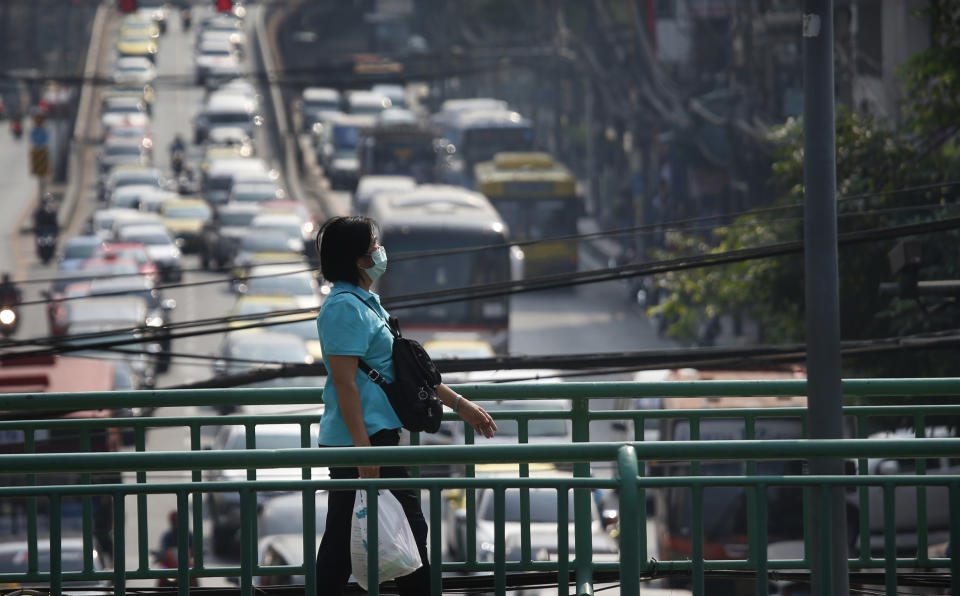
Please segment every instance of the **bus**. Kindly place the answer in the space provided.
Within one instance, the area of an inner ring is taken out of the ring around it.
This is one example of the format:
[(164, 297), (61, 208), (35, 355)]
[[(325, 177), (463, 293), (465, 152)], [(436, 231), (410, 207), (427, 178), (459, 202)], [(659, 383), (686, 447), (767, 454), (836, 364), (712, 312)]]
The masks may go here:
[(457, 112), (435, 120), (446, 140), (441, 143), (446, 153), (446, 163), (444, 167), (444, 180), (473, 190), (475, 184), (473, 176), (476, 164), (491, 160), (496, 153), (530, 151), (534, 150), (534, 132), (531, 122), (524, 118), (518, 112), (502, 110), (478, 110), (474, 111)]
[[(659, 399), (662, 409), (684, 411), (728, 408), (729, 415), (722, 417), (701, 417), (698, 440), (742, 440), (747, 438), (745, 420), (729, 410), (748, 408), (770, 408), (772, 415), (756, 418), (754, 438), (760, 440), (790, 440), (803, 438), (802, 418), (796, 415), (776, 415), (777, 408), (806, 406), (806, 396), (670, 398)], [(708, 487), (703, 490), (703, 555), (705, 560), (729, 560), (746, 559), (748, 552), (748, 512), (747, 491), (742, 487)], [(692, 560), (692, 492), (688, 487), (654, 489), (653, 501), (659, 560)], [(804, 508), (802, 490), (794, 487), (768, 487), (767, 492), (768, 544), (802, 544), (804, 537), (802, 512)], [(670, 381), (733, 380), (782, 380), (806, 378), (804, 369), (792, 368), (782, 370), (726, 371), (683, 369), (669, 371), (664, 380)], [(692, 469), (691, 462), (651, 462), (650, 473), (658, 476), (738, 476), (747, 474), (746, 461), (699, 461), (699, 472)], [(753, 580), (707, 578), (706, 592), (712, 594), (755, 594)], [(659, 441), (689, 441), (693, 436), (688, 418), (661, 418)], [(803, 461), (757, 461), (755, 474), (776, 476), (802, 474)], [(685, 587), (690, 578), (677, 578), (677, 587)]]
[[(449, 185), (423, 185), (404, 193), (375, 195), (367, 214), (380, 223), (380, 242), (390, 254), (389, 274), (378, 280), (376, 288), (390, 310), (396, 310), (404, 334), (423, 343), (433, 339), (464, 339), (487, 341), (498, 355), (508, 353), (509, 298), (502, 296), (392, 309), (388, 301), (401, 296), (509, 281), (519, 275), (522, 253), (508, 245), (508, 228), (488, 200), (481, 194)], [(483, 250), (469, 250), (485, 246), (491, 247)]]
[[(56, 356), (41, 356), (33, 358), (0, 362), (0, 393), (34, 393), (40, 401), (43, 393), (95, 391), (112, 391), (116, 386), (116, 369), (110, 361), (91, 358)], [(71, 429), (37, 429), (34, 433), (34, 453), (90, 453), (120, 451), (123, 442), (120, 429), (114, 428), (89, 430), (89, 445), (75, 426)], [(109, 495), (95, 495), (89, 498), (93, 516), (93, 532), (96, 549), (108, 555), (112, 554), (113, 500)], [(27, 514), (30, 498), (5, 498), (0, 501), (0, 532), (10, 539), (25, 536)], [(45, 419), (91, 419), (115, 417), (122, 413), (115, 410), (0, 411), (0, 420), (7, 421)], [(65, 535), (79, 535), (82, 531), (82, 498), (69, 496), (63, 503), (63, 531)], [(4, 427), (0, 432), (0, 454), (27, 453), (25, 431)], [(83, 475), (68, 473), (37, 475), (35, 482), (41, 485), (79, 485), (87, 482)], [(38, 528), (42, 531), (49, 527), (48, 499), (34, 499), (38, 514)], [(94, 483), (115, 484), (123, 481), (120, 472), (107, 472), (91, 475), (88, 480)], [(30, 481), (22, 475), (0, 474), (0, 486), (22, 486)]]
[(476, 189), (488, 198), (509, 226), (512, 241), (533, 241), (537, 243), (524, 246), (525, 273), (531, 276), (577, 272), (578, 267), (578, 242), (573, 239), (544, 242), (545, 238), (577, 235), (577, 216), (581, 211), (581, 202), (576, 193), (576, 180), (570, 170), (547, 153), (520, 153), (507, 152), (495, 154), (493, 160), (477, 164), (475, 168)]
[(378, 125), (368, 132), (361, 143), (360, 162), (360, 176), (375, 175), (409, 176), (420, 184), (438, 182), (440, 160), (438, 158), (437, 147), (438, 133), (431, 127), (415, 123), (408, 124)]

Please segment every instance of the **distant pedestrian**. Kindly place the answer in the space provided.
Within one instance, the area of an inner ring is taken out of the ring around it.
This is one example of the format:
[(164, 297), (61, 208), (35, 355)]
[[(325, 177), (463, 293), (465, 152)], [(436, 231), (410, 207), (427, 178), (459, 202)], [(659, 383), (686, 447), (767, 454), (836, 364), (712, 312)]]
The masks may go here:
[[(358, 363), (361, 358), (390, 382), (393, 378), (392, 348), (393, 338), (387, 323), (389, 316), (380, 304), (378, 295), (370, 291), (372, 285), (387, 269), (387, 252), (378, 242), (376, 221), (363, 217), (337, 217), (325, 222), (318, 235), (321, 272), (326, 280), (334, 283), (333, 290), (323, 305), (317, 321), (324, 363), (329, 372), (323, 393), (324, 409), (318, 440), (320, 446), (395, 446), (399, 444), (401, 424), (382, 389), (359, 370)], [(351, 573), (350, 545), (351, 520), (356, 491), (330, 491), (325, 530), (316, 556), (318, 594), (337, 596), (341, 594)], [(395, 579), (401, 596), (421, 596), (430, 593), (430, 571), (426, 545), (427, 528), (416, 492), (412, 490), (392, 490), (407, 516), (424, 565), (411, 574)], [(451, 408), (481, 436), (493, 437), (497, 427), (491, 416), (480, 407), (441, 383), (437, 393), (441, 401)], [(362, 466), (330, 469), (330, 478), (408, 478), (406, 467)]]

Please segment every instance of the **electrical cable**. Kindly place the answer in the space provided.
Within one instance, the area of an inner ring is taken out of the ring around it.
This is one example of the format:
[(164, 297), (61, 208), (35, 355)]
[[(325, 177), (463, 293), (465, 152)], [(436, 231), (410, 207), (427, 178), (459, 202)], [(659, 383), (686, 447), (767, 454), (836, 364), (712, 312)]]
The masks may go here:
[[(739, 262), (798, 253), (803, 250), (803, 241), (795, 241), (716, 253), (568, 274), (540, 276), (521, 281), (495, 282), (382, 299), (383, 304), (393, 310), (398, 310), (496, 297), (624, 279), (652, 274)], [(960, 228), (960, 217), (928, 222), (839, 234), (838, 243), (842, 246), (912, 235)], [(87, 349), (88, 350), (155, 341), (157, 337), (114, 340), (77, 346), (61, 346), (56, 349), (0, 353), (0, 361)], [(264, 321), (256, 324), (183, 333), (170, 333), (163, 336), (164, 340), (226, 332), (241, 329), (287, 324), (294, 321)], [(218, 318), (217, 322), (246, 320), (252, 317), (269, 318), (301, 312), (315, 312), (313, 308)], [(141, 326), (128, 329), (74, 336), (70, 339), (85, 338), (142, 331)], [(18, 341), (15, 345), (44, 345), (65, 339), (38, 338)], [(197, 321), (168, 324), (163, 330), (189, 326), (199, 326)]]
[[(499, 248), (522, 247), (539, 244), (575, 240), (616, 237), (630, 234), (643, 235), (673, 231), (690, 231), (690, 228), (677, 229), (679, 226), (787, 210), (803, 208), (803, 202), (681, 219), (584, 233), (551, 236), (533, 240), (525, 240), (471, 247), (418, 251), (407, 251), (390, 256), (391, 260), (399, 261), (424, 257), (467, 253)], [(944, 182), (871, 193), (838, 197), (838, 202), (857, 200), (960, 185), (960, 179)], [(956, 205), (940, 203), (927, 204), (840, 213), (837, 217), (852, 217), (902, 212), (912, 210), (948, 208)], [(221, 283), (227, 279), (207, 280), (157, 285), (155, 289), (162, 290)], [(140, 277), (136, 272), (119, 274), (69, 277), (70, 281), (80, 282), (95, 279), (105, 279), (131, 277)], [(14, 282), (19, 285), (62, 282), (64, 277), (22, 279)], [(304, 265), (304, 260), (264, 263), (268, 266), (277, 265)], [(229, 273), (229, 271), (212, 271), (202, 268), (189, 268), (181, 272), (218, 273)], [(763, 220), (763, 224), (798, 221), (796, 217)], [(721, 226), (729, 228), (756, 226), (755, 223), (728, 223)], [(293, 274), (297, 272), (251, 276), (247, 279)], [(22, 304), (37, 304), (45, 301), (33, 300)], [(315, 271), (313, 267), (302, 271)]]

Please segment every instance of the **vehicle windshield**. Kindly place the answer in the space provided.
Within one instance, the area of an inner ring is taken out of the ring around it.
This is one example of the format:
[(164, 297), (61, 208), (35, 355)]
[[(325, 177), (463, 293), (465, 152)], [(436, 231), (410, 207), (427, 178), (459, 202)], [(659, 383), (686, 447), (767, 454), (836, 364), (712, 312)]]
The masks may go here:
[(496, 128), (480, 128), (463, 131), (462, 147), (459, 147), (468, 163), (473, 164), (491, 160), (495, 154), (503, 152), (533, 151), (533, 130), (528, 127), (506, 128), (494, 127)]
[[(530, 499), (530, 523), (557, 523), (557, 491), (549, 489), (531, 489), (529, 493)], [(521, 523), (520, 489), (505, 489), (505, 522)], [(486, 489), (482, 499), (482, 506), (478, 516), (481, 520), (494, 521), (494, 501), (490, 489)], [(573, 491), (568, 491), (568, 522), (574, 522)]]
[(251, 115), (245, 112), (241, 111), (239, 112), (223, 112), (211, 113), (207, 115), (208, 122), (213, 125), (238, 124), (249, 123), (251, 120)]
[(219, 219), (222, 226), (233, 227), (242, 227), (249, 226), (253, 219), (258, 214), (255, 212), (224, 212), (219, 214)]
[(330, 101), (322, 100), (324, 101), (313, 100), (313, 101), (304, 101), (304, 108), (313, 111), (325, 111), (323, 110), (333, 111), (337, 110), (339, 106), (337, 101)]
[(126, 239), (134, 242), (138, 242), (150, 246), (166, 246), (171, 244), (170, 238), (164, 233), (159, 231), (157, 232), (142, 232), (125, 235)]
[[(313, 296), (315, 292), (308, 273), (293, 274), (273, 277), (253, 277), (247, 281), (247, 294), (252, 295), (295, 296)], [(258, 275), (254, 271), (252, 275)]]
[(228, 56), (233, 55), (229, 48), (205, 47), (201, 49), (201, 54), (205, 56)]
[[(389, 297), (459, 288), (474, 285), (510, 281), (509, 250), (501, 244), (507, 242), (503, 235), (462, 232), (442, 232), (432, 228), (411, 228), (403, 230), (384, 230), (383, 244), (391, 256), (389, 267), (390, 273), (379, 280), (379, 290), (382, 296)], [(405, 309), (404, 322), (447, 325), (487, 325), (500, 323), (508, 316), (505, 300), (486, 301), (472, 300)], [(485, 245), (502, 245), (496, 248), (475, 251), (411, 258), (397, 258), (407, 253), (468, 248)]]
[[(25, 542), (23, 551), (0, 553), (0, 573), (25, 573), (28, 569), (28, 560)], [(82, 551), (62, 549), (61, 554), (61, 570), (65, 572), (83, 571), (83, 560)], [(38, 572), (50, 572), (50, 551), (39, 551), (37, 554)], [(76, 582), (67, 582), (71, 586), (76, 586)]]
[(104, 111), (107, 113), (137, 113), (141, 112), (140, 106), (135, 105), (108, 105)]
[(115, 188), (120, 188), (124, 186), (135, 185), (150, 185), (159, 187), (160, 185), (155, 175), (148, 174), (143, 174), (139, 175), (130, 175), (116, 178)]
[(360, 132), (358, 127), (349, 125), (335, 125), (332, 132), (334, 145), (340, 149), (349, 149), (356, 148), (359, 141)]
[[(303, 535), (303, 510), (299, 501), (291, 510), (278, 510), (274, 504), (278, 502), (274, 500), (266, 505), (262, 514), (258, 519), (258, 530), (260, 537), (288, 534)], [(327, 513), (327, 502), (325, 498), (321, 499), (319, 494), (315, 504), (316, 535), (320, 535), (324, 532)]]
[(108, 145), (103, 149), (106, 156), (119, 156), (123, 155), (140, 156), (141, 152), (141, 147), (138, 145)]
[(235, 191), (231, 196), (231, 200), (242, 202), (263, 202), (268, 200), (272, 200), (276, 198), (276, 191), (272, 188), (264, 186), (264, 187), (246, 189)]
[(426, 182), (436, 164), (436, 155), (433, 149), (432, 141), (428, 140), (424, 142), (378, 142), (374, 147), (372, 154), (372, 162), (368, 173), (382, 175), (399, 175), (410, 176), (421, 182)]
[(277, 234), (261, 234), (259, 235), (250, 235), (244, 236), (241, 242), (241, 249), (248, 252), (294, 252), (293, 242), (287, 237)]
[(210, 209), (204, 205), (198, 205), (194, 206), (172, 207), (163, 211), (165, 217), (179, 219), (205, 219), (210, 217)]
[(268, 223), (269, 224), (255, 225), (253, 229), (256, 233), (268, 232), (281, 234), (288, 238), (301, 238), (301, 226), (295, 223), (290, 224)]
[(272, 327), (272, 330), (279, 333), (288, 333), (294, 335), (306, 341), (311, 341), (318, 340), (318, 331), (315, 317), (300, 321), (293, 321)]
[[(301, 445), (301, 441), (299, 428), (292, 428), (286, 432), (276, 429), (272, 430), (268, 427), (258, 427), (255, 436), (256, 449), (288, 449), (299, 448)], [(224, 446), (224, 449), (236, 450), (246, 448), (246, 439), (244, 433), (234, 433)]]
[(92, 256), (100, 245), (99, 241), (93, 242), (79, 242), (67, 243), (64, 248), (64, 259), (86, 259)]
[(576, 216), (578, 209), (576, 198), (501, 198), (491, 197), (491, 201), (507, 224), (513, 240), (539, 240), (550, 237), (577, 233)]

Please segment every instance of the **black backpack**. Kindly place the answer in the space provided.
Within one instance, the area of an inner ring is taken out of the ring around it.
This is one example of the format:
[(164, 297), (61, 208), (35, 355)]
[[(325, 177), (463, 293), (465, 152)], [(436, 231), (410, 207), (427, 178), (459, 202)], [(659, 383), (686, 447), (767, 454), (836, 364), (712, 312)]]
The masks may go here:
[[(437, 387), (442, 381), (440, 372), (420, 343), (403, 337), (396, 317), (391, 317), (387, 323), (394, 337), (392, 351), (395, 374), (394, 383), (387, 383), (381, 374), (361, 359), (358, 363), (361, 370), (384, 390), (403, 427), (412, 432), (423, 432), (434, 433), (439, 429), (442, 418), (442, 404), (437, 395)], [(358, 295), (350, 292), (375, 313), (382, 320), (382, 315)]]

